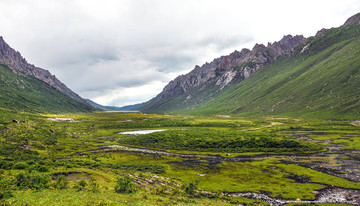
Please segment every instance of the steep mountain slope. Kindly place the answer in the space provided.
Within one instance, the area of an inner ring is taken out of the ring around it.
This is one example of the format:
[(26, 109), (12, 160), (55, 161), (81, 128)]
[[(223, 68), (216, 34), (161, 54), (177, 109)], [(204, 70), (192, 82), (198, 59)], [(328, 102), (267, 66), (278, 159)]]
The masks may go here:
[[(283, 55), (265, 66), (254, 74), (239, 83), (230, 86), (224, 89), (214, 98), (200, 105), (193, 104), (186, 108), (179, 107), (173, 108), (160, 105), (155, 111), (169, 111), (185, 113), (208, 114), (215, 114), (224, 113), (248, 115), (280, 114), (327, 117), (343, 115), (347, 114), (351, 116), (357, 115), (360, 108), (360, 45), (360, 13), (349, 19), (344, 25), (338, 28), (328, 29), (324, 29), (318, 32), (316, 36), (308, 39), (297, 47), (288, 55)], [(180, 94), (170, 101), (182, 103), (183, 99)]]
[(66, 96), (48, 85), (40, 80), (30, 76), (22, 75), (18, 75), (12, 72), (10, 68), (6, 65), (0, 64), (0, 107), (10, 109), (23, 111), (30, 112), (83, 112), (92, 111), (93, 109), (86, 105), (73, 99)]
[(247, 49), (243, 49), (240, 51), (235, 51), (227, 56), (223, 56), (201, 66), (197, 66), (189, 73), (178, 77), (167, 85), (160, 94), (140, 107), (141, 111), (160, 112), (166, 110), (183, 109), (193, 107), (207, 101), (215, 96), (225, 88), (231, 85), (238, 83), (247, 78), (266, 65), (277, 60), (281, 55), (291, 53), (296, 46), (305, 41), (304, 36), (294, 36), (288, 35), (278, 42), (265, 46), (261, 44), (256, 44), (252, 50)]
[(83, 99), (77, 94), (72, 91), (48, 71), (40, 68), (28, 63), (21, 55), (20, 53), (16, 51), (12, 48), (4, 41), (3, 37), (0, 36), (0, 63), (3, 64), (8, 65), (11, 70), (15, 73), (34, 77), (48, 84), (60, 92), (69, 97), (77, 101), (87, 104), (85, 100)]
[(27, 63), (27, 62), (21, 55), (21, 54), (13, 49), (0, 36), (0, 107), (33, 112), (81, 112), (92, 111), (95, 109), (78, 95), (73, 92), (48, 71)]
[(284, 56), (274, 63), (267, 66), (256, 74), (237, 85), (225, 91), (216, 98), (196, 109), (195, 113), (230, 113), (258, 115), (271, 114), (283, 114), (300, 116), (319, 117), (332, 117), (336, 116), (351, 117), (359, 117), (360, 103), (360, 14), (351, 17), (342, 27), (321, 31), (297, 48), (295, 52), (289, 56)]

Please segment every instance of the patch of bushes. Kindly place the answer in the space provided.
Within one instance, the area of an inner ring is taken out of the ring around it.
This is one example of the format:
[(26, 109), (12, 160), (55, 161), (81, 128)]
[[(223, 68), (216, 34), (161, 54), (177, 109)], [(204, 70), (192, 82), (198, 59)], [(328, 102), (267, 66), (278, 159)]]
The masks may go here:
[(0, 160), (0, 169), (4, 169), (7, 170), (12, 168), (13, 166), (13, 162), (5, 160)]
[(10, 190), (6, 190), (4, 191), (0, 191), (0, 200), (3, 199), (5, 199), (13, 197), (13, 196)]
[(125, 138), (119, 140), (120, 143), (139, 146), (144, 146), (152, 148), (165, 149), (188, 150), (193, 151), (216, 152), (294, 152), (316, 151), (321, 149), (321, 147), (314, 144), (302, 142), (295, 139), (285, 138), (274, 134), (259, 132), (246, 132), (238, 131), (218, 130), (190, 129), (188, 130), (172, 130), (142, 135), (133, 136)]
[(16, 186), (21, 189), (27, 189), (25, 188), (35, 189), (39, 189), (48, 188), (48, 185), (51, 179), (49, 175), (47, 174), (42, 174), (36, 171), (32, 171), (29, 173), (21, 173), (17, 175), (16, 176)]
[(54, 183), (54, 188), (60, 189), (64, 189), (68, 188), (68, 184), (69, 182), (67, 178), (63, 175), (60, 175), (56, 180), (55, 185)]
[(87, 186), (87, 182), (86, 181), (82, 179), (83, 180), (81, 180), (76, 184), (74, 188), (75, 188), (79, 191), (85, 190), (86, 186)]
[(98, 192), (100, 191), (100, 187), (97, 181), (92, 179), (91, 179), (89, 183), (89, 190), (94, 193)]
[(30, 166), (26, 163), (24, 162), (20, 162), (16, 163), (13, 167), (13, 169), (25, 169)]
[(27, 169), (28, 172), (34, 171), (43, 172), (49, 172), (49, 168), (47, 166), (43, 165), (33, 164), (35, 165), (30, 165)]
[(192, 182), (191, 182), (185, 185), (184, 188), (184, 192), (189, 195), (195, 195), (197, 189), (198, 181), (194, 182), (196, 183)]
[(11, 192), (14, 188), (15, 181), (14, 178), (8, 177), (7, 177), (0, 175), (0, 199), (12, 197)]
[(135, 185), (130, 179), (122, 177), (119, 177), (116, 184), (115, 188), (115, 192), (120, 193), (133, 193), (137, 191), (137, 189)]
[(36, 151), (28, 150), (23, 148), (19, 146), (13, 145), (2, 145), (4, 146), (0, 146), (0, 155), (3, 156), (10, 157), (15, 160), (19, 160), (23, 161), (30, 160), (39, 160), (39, 156), (38, 158), (39, 153)]

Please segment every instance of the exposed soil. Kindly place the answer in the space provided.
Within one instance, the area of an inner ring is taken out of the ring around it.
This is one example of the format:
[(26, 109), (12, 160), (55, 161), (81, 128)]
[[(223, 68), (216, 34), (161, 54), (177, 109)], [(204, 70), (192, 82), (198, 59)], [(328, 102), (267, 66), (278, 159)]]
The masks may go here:
[(83, 176), (87, 174), (86, 172), (64, 172), (60, 173), (55, 173), (51, 176), (53, 176), (53, 180), (56, 180), (59, 176), (64, 175), (66, 178), (77, 181), (80, 180), (84, 179), (85, 180), (90, 180), (90, 178), (86, 177), (84, 178)]
[(355, 120), (357, 121), (354, 121), (351, 123), (352, 125), (360, 127), (360, 120)]

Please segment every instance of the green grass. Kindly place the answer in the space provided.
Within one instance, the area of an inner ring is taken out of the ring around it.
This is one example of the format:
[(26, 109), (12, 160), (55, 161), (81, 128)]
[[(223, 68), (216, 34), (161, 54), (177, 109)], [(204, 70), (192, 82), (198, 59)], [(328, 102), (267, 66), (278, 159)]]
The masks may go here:
[(58, 91), (47, 84), (33, 77), (28, 76), (24, 76), (13, 73), (7, 66), (0, 64), (0, 107), (8, 109), (15, 110), (30, 112), (35, 113), (43, 113), (50, 112), (54, 113), (73, 112), (86, 112), (93, 111), (93, 109), (87, 105), (76, 101), (66, 96)]
[(357, 112), (359, 108), (357, 86), (360, 80), (360, 74), (358, 69), (360, 66), (360, 61), (356, 58), (360, 53), (360, 38), (356, 38), (350, 41), (349, 40), (338, 43), (318, 53), (305, 54), (300, 56), (283, 57), (273, 64), (267, 66), (247, 79), (223, 92), (221, 95), (196, 109), (187, 113), (206, 114), (232, 113), (246, 115), (283, 114), (290, 116), (298, 116), (328, 118), (336, 116), (344, 118), (358, 118)]
[[(321, 36), (309, 38), (306, 42), (296, 48), (294, 52), (289, 55), (283, 55), (275, 61), (266, 65), (254, 74), (239, 83), (237, 82), (220, 91), (213, 85), (203, 85), (201, 89), (197, 87), (183, 94), (166, 99), (162, 102), (156, 102), (144, 109), (152, 112), (181, 114), (204, 115), (229, 114), (241, 116), (283, 115), (297, 117), (331, 119), (358, 119), (360, 106), (359, 100), (360, 66), (360, 61), (358, 57), (360, 53), (359, 25), (350, 25), (343, 27), (330, 29)], [(304, 47), (309, 48), (301, 53)], [(193, 98), (188, 99), (188, 95)]]
[[(212, 205), (253, 204), (259, 201), (244, 198), (220, 196), (221, 192), (250, 192), (265, 193), (272, 197), (311, 199), (315, 198), (314, 191), (324, 188), (329, 184), (343, 188), (360, 189), (360, 184), (300, 166), (296, 164), (282, 163), (284, 159), (305, 163), (321, 161), (330, 163), (337, 155), (326, 157), (313, 154), (309, 157), (295, 154), (306, 152), (306, 144), (318, 147), (316, 143), (307, 143), (285, 134), (301, 132), (317, 132), (309, 137), (320, 140), (329, 140), (355, 142), (360, 134), (358, 127), (353, 126), (350, 121), (328, 121), (322, 120), (261, 117), (185, 116), (170, 116), (137, 114), (103, 113), (57, 115), (37, 115), (6, 110), (1, 110), (0, 153), (0, 193), (6, 195), (10, 192), (13, 196), (7, 196), (0, 201), (17, 205), (67, 205), (71, 198), (73, 205), (94, 205), (102, 203), (110, 205), (166, 205), (170, 202), (176, 205)], [(240, 155), (250, 159), (238, 162), (215, 162), (205, 158), (171, 156), (125, 151), (115, 149), (99, 150), (103, 145), (120, 145), (129, 140), (140, 141), (147, 140), (139, 145), (144, 148), (153, 148), (164, 149), (171, 153), (208, 155), (209, 154), (230, 158)], [(284, 154), (281, 147), (270, 151), (245, 152), (246, 149), (259, 148), (264, 143), (263, 139), (273, 143), (280, 143), (285, 140), (298, 142), (298, 151)], [(138, 188), (137, 192), (130, 194), (119, 194), (113, 191), (118, 177), (129, 178)], [(170, 129), (169, 131), (137, 136), (115, 134), (120, 131), (151, 129)], [(63, 174), (69, 180), (67, 189), (56, 189), (56, 178)], [(18, 184), (20, 175), (28, 173), (33, 170), (38, 171), (31, 173), (32, 180), (21, 185)], [(198, 191), (193, 192), (196, 198), (185, 192), (186, 185), (197, 183)], [(251, 140), (252, 136), (255, 140), (254, 144), (235, 147), (236, 141)], [(46, 120), (50, 117), (66, 117), (75, 119), (75, 122)], [(308, 181), (299, 183), (289, 177), (303, 177)], [(37, 177), (45, 180), (39, 185), (34, 185)], [(79, 189), (79, 183), (82, 179), (86, 182), (84, 188)], [(93, 181), (99, 186), (94, 193), (91, 185)], [(357, 157), (353, 155), (342, 159), (350, 161)], [(200, 150), (196, 142), (203, 142), (204, 148)], [(230, 149), (239, 148), (244, 150), (230, 151)], [(12, 119), (18, 119), (20, 123), (13, 122)], [(25, 150), (24, 145), (33, 147)], [(220, 144), (229, 146), (220, 148)], [(209, 192), (210, 196), (206, 196), (204, 192)]]

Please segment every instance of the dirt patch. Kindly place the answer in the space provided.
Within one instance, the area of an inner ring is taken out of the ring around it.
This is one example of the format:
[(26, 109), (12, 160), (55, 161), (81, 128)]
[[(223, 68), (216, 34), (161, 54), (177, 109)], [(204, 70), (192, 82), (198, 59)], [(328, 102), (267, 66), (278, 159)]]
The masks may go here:
[(294, 174), (292, 175), (285, 176), (285, 178), (291, 179), (295, 181), (297, 183), (307, 183), (309, 182), (311, 178), (307, 176), (303, 175), (299, 175), (301, 176), (297, 175)]
[(77, 181), (82, 180), (88, 180), (92, 179), (86, 176), (89, 175), (85, 172), (63, 172), (61, 173), (55, 173), (51, 176), (53, 176), (53, 180), (56, 180), (59, 176), (63, 175), (67, 178), (71, 180)]
[(354, 126), (360, 127), (360, 120), (355, 120), (357, 121), (353, 121), (351, 124)]

